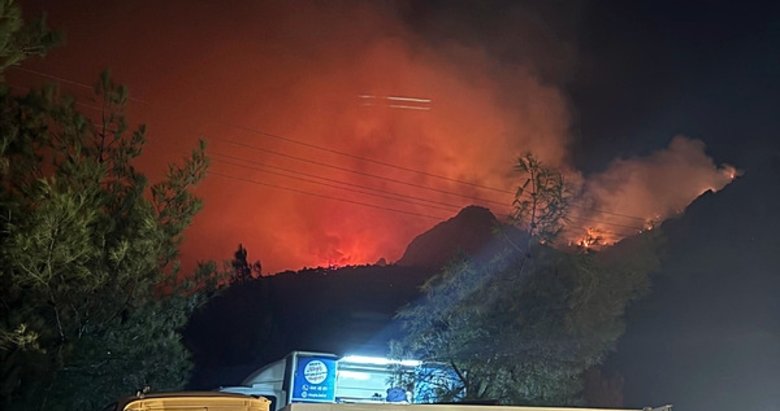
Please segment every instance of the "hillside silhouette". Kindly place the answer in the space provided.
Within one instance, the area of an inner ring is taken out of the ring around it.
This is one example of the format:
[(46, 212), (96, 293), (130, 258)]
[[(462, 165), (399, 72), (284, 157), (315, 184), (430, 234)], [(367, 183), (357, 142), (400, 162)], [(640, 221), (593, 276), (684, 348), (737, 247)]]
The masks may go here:
[(419, 235), (411, 241), (401, 259), (397, 261), (397, 265), (404, 266), (438, 268), (442, 267), (459, 254), (474, 255), (480, 253), (493, 237), (499, 222), (489, 209), (477, 206), (469, 206), (462, 209), (455, 217), (438, 224), (429, 230)]
[[(661, 229), (666, 242), (660, 270), (652, 275), (650, 295), (628, 308), (626, 332), (604, 366), (605, 372), (624, 380), (622, 390), (625, 406), (640, 407), (649, 404), (672, 403), (682, 409), (769, 409), (780, 400), (776, 387), (780, 386), (780, 302), (777, 292), (780, 288), (779, 256), (780, 201), (772, 190), (780, 179), (780, 159), (775, 158), (747, 171), (746, 175), (717, 193), (704, 193), (681, 215), (662, 224)], [(472, 206), (415, 238), (397, 264), (286, 272), (229, 288), (193, 317), (185, 333), (187, 345), (193, 350), (196, 367), (191, 386), (203, 388), (239, 383), (252, 370), (293, 350), (317, 350), (339, 353), (384, 354), (389, 340), (398, 336), (399, 328), (392, 320), (396, 310), (420, 297), (419, 286), (453, 258), (466, 253), (477, 259), (490, 255), (499, 223), (489, 210)], [(503, 226), (505, 235), (524, 236), (520, 231)]]
[(780, 200), (776, 192), (780, 178), (780, 158), (776, 157), (747, 170), (744, 176), (717, 193), (706, 193), (689, 206), (684, 214), (661, 225), (668, 242), (661, 270), (653, 276), (651, 294), (634, 305), (627, 314), (627, 330), (607, 364), (609, 369), (623, 377), (625, 406), (640, 406), (652, 403), (673, 403), (676, 409), (719, 410), (774, 410), (780, 402), (780, 309), (780, 242), (777, 238), (780, 227)]
[(387, 342), (398, 332), (391, 322), (396, 310), (417, 297), (419, 286), (432, 274), (429, 270), (410, 267), (384, 266), (358, 266), (335, 269), (306, 269), (296, 272), (285, 272), (229, 287), (194, 314), (184, 332), (185, 342), (192, 351), (195, 367), (190, 387), (208, 389), (223, 385), (239, 384), (243, 378), (262, 365), (280, 358), (292, 350), (305, 350), (331, 352), (340, 354), (355, 353), (370, 355), (384, 355), (387, 348)]
[[(253, 370), (294, 350), (305, 350), (331, 352), (339, 354), (356, 353), (368, 355), (385, 355), (391, 339), (398, 337), (399, 329), (393, 318), (398, 309), (420, 297), (419, 287), (455, 257), (465, 255), (478, 256), (489, 251), (499, 221), (487, 208), (469, 206), (460, 211), (456, 216), (435, 226), (412, 241), (401, 259), (393, 265), (380, 264), (329, 269), (316, 268), (285, 272), (230, 286), (197, 312), (191, 319), (184, 331), (185, 344), (192, 350), (195, 367), (190, 384), (192, 388), (211, 388), (221, 385), (237, 384)], [(519, 235), (519, 231), (513, 230), (512, 235)]]

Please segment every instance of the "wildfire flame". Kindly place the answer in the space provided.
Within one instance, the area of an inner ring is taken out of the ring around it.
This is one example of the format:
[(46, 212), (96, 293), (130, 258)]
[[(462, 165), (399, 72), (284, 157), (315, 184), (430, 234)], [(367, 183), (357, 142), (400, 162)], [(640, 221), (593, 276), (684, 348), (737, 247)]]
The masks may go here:
[(588, 227), (578, 240), (572, 243), (577, 247), (586, 250), (599, 249), (614, 244), (615, 240), (607, 233), (594, 227)]
[[(239, 15), (226, 11), (207, 16), (212, 31), (225, 34), (213, 37), (202, 31), (192, 31), (198, 47), (189, 48), (170, 42), (161, 45), (157, 63), (169, 75), (148, 76), (127, 66), (124, 75), (132, 88), (143, 78), (149, 101), (177, 101), (176, 117), (196, 119), (198, 135), (222, 137), (245, 144), (243, 148), (215, 141), (209, 147), (211, 153), (241, 158), (250, 168), (215, 159), (212, 170), (233, 178), (210, 177), (197, 189), (206, 204), (188, 232), (181, 252), (184, 260), (222, 259), (232, 255), (234, 245), (241, 241), (269, 272), (315, 265), (340, 266), (398, 259), (414, 237), (456, 213), (459, 208), (473, 204), (485, 205), (502, 215), (501, 207), (510, 207), (517, 177), (510, 170), (518, 155), (530, 150), (550, 167), (568, 168), (572, 143), (570, 103), (549, 67), (558, 67), (570, 53), (569, 44), (548, 44), (548, 26), (524, 25), (523, 42), (532, 46), (518, 50), (518, 64), (504, 64), (487, 48), (451, 40), (430, 43), (377, 3), (358, 3), (346, 9), (326, 2), (302, 9), (291, 3), (248, 2)], [(716, 167), (699, 140), (677, 136), (668, 147), (646, 156), (615, 160), (599, 173), (581, 177), (584, 186), (576, 204), (588, 204), (588, 209), (613, 211), (630, 217), (578, 209), (575, 217), (589, 226), (568, 225), (564, 239), (588, 248), (602, 247), (654, 225), (690, 204), (706, 188), (720, 189), (740, 175), (734, 167)], [(186, 121), (176, 122), (162, 110), (149, 119), (150, 130), (162, 130), (172, 146), (191, 147), (195, 137)], [(151, 137), (143, 165), (151, 175), (163, 174), (171, 153)], [(136, 41), (137, 33), (111, 29), (116, 42), (128, 45), (127, 56), (148, 56), (148, 44)], [(82, 50), (104, 47), (89, 25), (77, 26)], [(257, 170), (258, 164), (306, 173), (306, 181)], [(150, 38), (173, 38), (172, 25), (160, 24)], [(356, 192), (355, 187), (383, 190), (384, 194), (370, 196)], [(192, 66), (192, 62), (203, 60), (204, 52), (208, 59), (221, 63)], [(195, 7), (182, 11), (192, 16), (206, 11)], [(312, 182), (312, 176), (327, 178), (329, 183)], [(193, 73), (193, 78), (171, 73)], [(242, 193), (239, 201), (230, 193)]]
[(738, 177), (742, 175), (742, 171), (733, 166), (728, 164), (724, 164), (721, 171), (724, 175), (728, 177), (728, 179), (732, 181), (736, 179)]

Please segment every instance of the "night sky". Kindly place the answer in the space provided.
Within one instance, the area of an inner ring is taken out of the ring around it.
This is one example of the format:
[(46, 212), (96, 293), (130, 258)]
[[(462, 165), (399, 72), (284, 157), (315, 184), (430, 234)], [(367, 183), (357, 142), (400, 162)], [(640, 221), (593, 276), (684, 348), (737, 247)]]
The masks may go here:
[(470, 204), (488, 206), (499, 218), (507, 214), (517, 180), (511, 169), (515, 158), (529, 149), (548, 164), (562, 168), (578, 189), (574, 219), (565, 235), (574, 242), (589, 229), (613, 242), (679, 213), (701, 193), (726, 187), (738, 170), (746, 173), (777, 151), (778, 45), (777, 5), (614, 1), (588, 2), (262, 2), (150, 1), (112, 2), (82, 1), (23, 1), (22, 6), (29, 16), (45, 10), (53, 27), (65, 33), (66, 42), (44, 59), (34, 59), (8, 74), (10, 84), (21, 87), (53, 80), (43, 74), (66, 80), (63, 89), (85, 100), (101, 69), (110, 68), (116, 80), (130, 86), (129, 119), (150, 125), (148, 145), (139, 166), (154, 179), (161, 176), (168, 162), (183, 158), (202, 135), (209, 141), (213, 174), (196, 190), (206, 204), (187, 233), (181, 257), (188, 268), (197, 260), (229, 258), (240, 241), (268, 272), (312, 266), (372, 263), (379, 259), (396, 260), (413, 237)]

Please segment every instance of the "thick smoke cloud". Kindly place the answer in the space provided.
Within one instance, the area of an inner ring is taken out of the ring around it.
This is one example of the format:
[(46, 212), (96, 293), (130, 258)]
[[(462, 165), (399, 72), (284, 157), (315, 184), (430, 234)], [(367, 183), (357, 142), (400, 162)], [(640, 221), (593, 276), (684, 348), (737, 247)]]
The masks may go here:
[(737, 177), (737, 170), (729, 165), (717, 166), (705, 151), (705, 145), (702, 141), (678, 135), (672, 139), (667, 148), (654, 152), (647, 156), (614, 160), (604, 172), (587, 177), (581, 188), (581, 194), (574, 198), (570, 228), (566, 234), (570, 241), (577, 242), (589, 235), (602, 238), (602, 242), (608, 244), (644, 229), (649, 229), (666, 219), (681, 212), (698, 196), (708, 191), (718, 191)]
[[(267, 262), (270, 270), (308, 266), (373, 262), (383, 257), (392, 260), (399, 258), (408, 242), (417, 234), (469, 204), (484, 204), (503, 216), (508, 213), (513, 185), (510, 168), (517, 154), (530, 149), (550, 164), (563, 165), (566, 161), (569, 122), (566, 99), (558, 88), (542, 82), (531, 65), (500, 65), (484, 50), (441, 40), (434, 46), (402, 24), (393, 11), (373, 7), (344, 10), (330, 6), (317, 6), (299, 13), (278, 10), (285, 23), (262, 41), (237, 27), (241, 34), (231, 40), (234, 50), (220, 49), (220, 60), (232, 68), (230, 75), (246, 80), (230, 105), (241, 109), (242, 115), (225, 113), (230, 122), (288, 137), (311, 144), (448, 178), (443, 179), (265, 137), (249, 131), (207, 125), (207, 134), (363, 173), (357, 174), (231, 145), (219, 140), (212, 141), (216, 172), (322, 195), (433, 217), (422, 217), (234, 181), (215, 175), (202, 192), (209, 203), (193, 229), (217, 235), (218, 241), (189, 240), (185, 251), (200, 255), (213, 251), (215, 242), (226, 256), (239, 240)], [(269, 165), (349, 183), (364, 193), (369, 188), (430, 200), (413, 204), (273, 175), (221, 162), (220, 153), (253, 161), (251, 166)], [(198, 68), (209, 78), (226, 75), (206, 68)], [(412, 97), (431, 102), (387, 100), (387, 97)], [(218, 193), (241, 193), (226, 201)], [(473, 185), (456, 183), (451, 180), (464, 180)], [(216, 101), (231, 101), (227, 95)]]
[[(262, 259), (266, 272), (320, 265), (370, 263), (379, 259), (396, 260), (413, 237), (469, 204), (487, 205), (500, 217), (508, 214), (517, 177), (511, 170), (518, 155), (530, 150), (549, 165), (569, 170), (570, 109), (563, 85), (572, 72), (576, 48), (563, 28), (576, 25), (576, 9), (563, 21), (551, 21), (543, 10), (505, 2), (499, 16), (479, 17), (490, 9), (475, 2), (478, 14), (462, 10), (443, 15), (422, 3), (336, 2), (235, 2), (145, 1), (121, 3), (81, 0), (80, 4), (41, 4), (36, 7), (48, 10), (52, 24), (66, 31), (69, 45), (52, 53), (39, 68), (89, 83), (103, 67), (112, 67), (117, 79), (128, 84), (132, 94), (147, 104), (130, 106), (132, 119), (149, 122), (149, 143), (140, 166), (154, 178), (161, 176), (167, 163), (181, 157), (201, 134), (209, 140), (214, 172), (197, 190), (206, 205), (186, 234), (182, 255), (187, 268), (197, 260), (229, 258), (240, 241), (249, 249), (250, 257)], [(627, 229), (602, 222), (641, 226), (645, 219), (662, 219), (682, 209), (706, 188), (720, 188), (729, 181), (706, 155), (700, 142), (677, 137), (668, 149), (644, 158), (617, 160), (603, 173), (582, 179), (582, 207), (573, 209), (579, 222), (569, 227), (573, 239), (584, 226), (623, 232)], [(584, 210), (587, 206), (640, 217), (634, 220)], [(418, 174), (380, 163), (424, 171)], [(303, 144), (268, 136), (260, 131), (295, 140)], [(387, 100), (394, 96), (419, 100)], [(77, 10), (89, 10), (89, 19)]]
[[(355, 264), (397, 259), (413, 236), (456, 213), (459, 208), (474, 203), (488, 206), (500, 217), (508, 214), (516, 179), (511, 170), (517, 156), (531, 150), (547, 164), (568, 169), (569, 123), (568, 99), (554, 80), (564, 74), (568, 44), (551, 42), (549, 34), (525, 24), (517, 50), (505, 59), (510, 42), (492, 43), (487, 49), (462, 40), (465, 24), (448, 29), (459, 36), (448, 38), (446, 29), (432, 36), (413, 31), (399, 19), (396, 9), (358, 3), (332, 5), (281, 5), (248, 9), (247, 15), (264, 16), (261, 22), (232, 21), (229, 38), (205, 39), (204, 61), (218, 64), (193, 67), (195, 76), (207, 84), (225, 84), (227, 88), (207, 93), (212, 104), (202, 110), (207, 118), (216, 110), (228, 122), (288, 137), (322, 147), (474, 184), (468, 185), (286, 142), (220, 124), (202, 123), (204, 133), (341, 168), (335, 169), (212, 140), (215, 172), (300, 191), (294, 192), (213, 176), (202, 191), (208, 203), (185, 245), (185, 256), (228, 256), (239, 240), (265, 262), (267, 271), (306, 266)], [(705, 189), (722, 187), (728, 180), (704, 153), (703, 144), (678, 137), (668, 149), (644, 158), (618, 160), (603, 173), (585, 178), (580, 206), (574, 209), (568, 235), (575, 242), (589, 226), (607, 242), (619, 240), (650, 220), (658, 221), (681, 210)], [(220, 153), (245, 159), (244, 165), (278, 167), (348, 183), (360, 193), (222, 163)], [(390, 96), (413, 97), (431, 102), (409, 103), (387, 100)], [(511, 13), (532, 23), (533, 15), (516, 6)], [(637, 217), (632, 219), (610, 214), (583, 211), (589, 207)], [(383, 190), (382, 196), (365, 195), (367, 188)], [(430, 200), (389, 199), (396, 194)], [(194, 101), (203, 101), (203, 89), (195, 89)], [(210, 233), (208, 238), (199, 238), (197, 233)], [(390, 107), (407, 105), (425, 109)], [(556, 62), (559, 73), (550, 73)]]

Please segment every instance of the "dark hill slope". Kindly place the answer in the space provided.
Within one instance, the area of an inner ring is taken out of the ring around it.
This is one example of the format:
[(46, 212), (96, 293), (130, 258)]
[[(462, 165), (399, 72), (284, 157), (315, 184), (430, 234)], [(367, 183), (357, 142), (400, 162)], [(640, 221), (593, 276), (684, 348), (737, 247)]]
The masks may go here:
[(388, 343), (397, 331), (391, 320), (397, 309), (417, 297), (419, 286), (432, 274), (425, 269), (391, 266), (360, 266), (332, 270), (314, 269), (283, 273), (230, 287), (193, 315), (184, 332), (185, 343), (193, 352), (195, 367), (190, 384), (192, 388), (211, 388), (221, 385), (237, 384), (252, 371), (262, 365), (282, 357), (291, 350), (307, 350), (340, 353), (384, 354)]
[[(209, 388), (220, 385), (235, 384), (257, 367), (281, 357), (291, 350), (308, 350), (341, 353), (385, 354), (389, 340), (397, 335), (398, 329), (392, 318), (399, 308), (418, 297), (420, 285), (456, 256), (465, 253), (479, 258), (483, 254), (489, 255), (495, 242), (493, 231), (498, 225), (496, 218), (488, 209), (473, 206), (465, 208), (455, 217), (439, 224), (416, 238), (408, 247), (404, 256), (396, 265), (348, 267), (335, 270), (313, 269), (282, 273), (247, 283), (230, 287), (200, 310), (192, 317), (184, 332), (186, 345), (193, 351), (195, 366), (191, 388)], [(519, 241), (525, 236), (517, 230), (507, 229), (503, 232)]]
[(429, 267), (438, 270), (459, 254), (476, 255), (492, 240), (494, 230), (499, 223), (494, 215), (486, 208), (475, 206), (468, 206), (463, 209), (454, 217), (437, 225), (416, 237), (408, 246), (404, 254), (396, 264), (402, 266), (408, 266)]
[(619, 371), (625, 378), (624, 394), (627, 407), (671, 402), (681, 410), (774, 410), (780, 403), (780, 265), (780, 213), (780, 161), (775, 158), (759, 167), (747, 170), (747, 174), (720, 192), (705, 194), (690, 206), (684, 215), (663, 225), (668, 241), (668, 251), (661, 270), (653, 279), (653, 292), (629, 311), (627, 331), (608, 363), (609, 368)]

